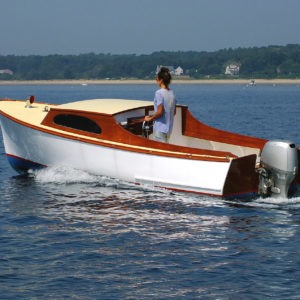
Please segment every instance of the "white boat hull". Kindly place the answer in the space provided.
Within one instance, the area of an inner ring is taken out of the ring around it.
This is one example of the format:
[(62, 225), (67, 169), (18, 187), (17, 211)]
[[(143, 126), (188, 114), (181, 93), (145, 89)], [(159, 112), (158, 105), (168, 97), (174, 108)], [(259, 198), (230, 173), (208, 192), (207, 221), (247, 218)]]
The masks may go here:
[(3, 140), (8, 158), (13, 167), (17, 169), (27, 169), (31, 167), (64, 165), (71, 166), (94, 174), (107, 176), (139, 184), (147, 184), (171, 189), (219, 196), (223, 195), (224, 184), (232, 161), (224, 162), (187, 159), (157, 155), (113, 148), (108, 146), (102, 146), (67, 138), (37, 130), (31, 128), (16, 122), (1, 115), (1, 121), (3, 136)]

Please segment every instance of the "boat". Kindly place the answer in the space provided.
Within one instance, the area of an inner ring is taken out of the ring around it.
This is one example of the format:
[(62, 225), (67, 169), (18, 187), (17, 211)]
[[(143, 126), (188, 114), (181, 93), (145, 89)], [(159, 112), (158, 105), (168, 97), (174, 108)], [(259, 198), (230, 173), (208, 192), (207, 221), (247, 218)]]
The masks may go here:
[(251, 80), (247, 85), (248, 86), (256, 86), (256, 84), (255, 80)]
[(248, 197), (290, 197), (300, 185), (299, 166), (300, 149), (291, 141), (269, 140), (232, 133), (211, 127), (199, 121), (192, 115), (187, 106), (177, 104), (173, 130), (168, 144), (153, 140), (152, 126), (144, 122), (145, 115), (154, 114), (153, 101), (117, 99), (92, 99), (66, 103), (60, 105), (37, 102), (32, 96), (26, 100), (0, 99), (0, 118), (4, 145), (7, 158), (11, 166), (19, 172), (25, 173), (33, 169), (62, 165), (140, 185), (148, 185), (176, 191), (197, 193), (225, 198)]

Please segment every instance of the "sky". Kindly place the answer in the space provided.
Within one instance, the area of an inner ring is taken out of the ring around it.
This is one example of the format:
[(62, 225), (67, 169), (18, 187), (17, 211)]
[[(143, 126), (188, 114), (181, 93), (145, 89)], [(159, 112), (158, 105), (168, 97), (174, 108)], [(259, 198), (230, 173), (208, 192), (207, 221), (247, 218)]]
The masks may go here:
[(214, 51), (222, 49), (245, 47), (259, 47), (273, 45), (300, 44), (300, 0), (127, 0), (0, 0), (0, 55), (34, 55), (102, 53), (121, 54), (150, 54), (157, 51)]

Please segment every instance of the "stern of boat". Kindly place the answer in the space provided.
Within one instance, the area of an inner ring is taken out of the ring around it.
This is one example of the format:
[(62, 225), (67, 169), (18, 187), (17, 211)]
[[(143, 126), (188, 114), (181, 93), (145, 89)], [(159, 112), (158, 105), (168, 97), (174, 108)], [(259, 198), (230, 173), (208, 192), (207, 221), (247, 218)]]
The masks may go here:
[(259, 182), (259, 176), (256, 170), (256, 162), (257, 156), (255, 154), (233, 159), (232, 161), (225, 180), (223, 191), (223, 197), (228, 198), (253, 197), (257, 195)]

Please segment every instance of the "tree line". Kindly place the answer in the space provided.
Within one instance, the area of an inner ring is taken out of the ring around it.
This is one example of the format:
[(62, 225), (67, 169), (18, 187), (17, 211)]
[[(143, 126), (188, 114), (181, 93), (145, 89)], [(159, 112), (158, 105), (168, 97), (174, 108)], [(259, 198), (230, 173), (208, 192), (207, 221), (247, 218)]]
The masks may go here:
[[(240, 67), (239, 75), (234, 75), (239, 78), (300, 78), (300, 45), (296, 44), (290, 44), (285, 46), (254, 47), (248, 48), (224, 49), (212, 52), (182, 51), (163, 51), (157, 52), (147, 55), (137, 55), (133, 54), (127, 55), (98, 54), (92, 53), (76, 55), (49, 55), (45, 56), (35, 55), (24, 56), (8, 55), (0, 55), (0, 80), (41, 80), (64, 79), (115, 79), (126, 78), (151, 79), (155, 78), (156, 65), (172, 66), (176, 67), (180, 66), (184, 71), (185, 76), (198, 79), (205, 78), (228, 78), (224, 75), (227, 64), (237, 63)], [(12, 73), (4, 71), (9, 69)]]

